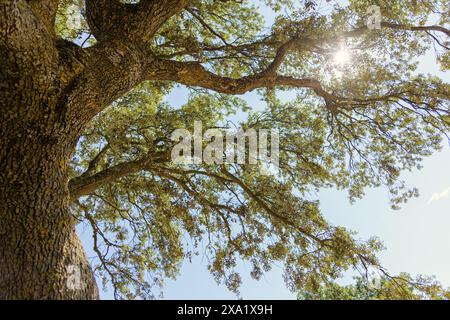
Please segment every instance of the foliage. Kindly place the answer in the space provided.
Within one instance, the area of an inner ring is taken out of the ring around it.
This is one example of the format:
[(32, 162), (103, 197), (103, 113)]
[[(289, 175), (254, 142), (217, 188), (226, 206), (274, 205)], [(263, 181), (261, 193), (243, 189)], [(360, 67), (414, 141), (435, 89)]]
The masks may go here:
[(315, 292), (303, 292), (298, 295), (298, 299), (303, 300), (448, 300), (450, 297), (450, 290), (442, 287), (434, 278), (421, 276), (414, 279), (408, 273), (403, 273), (396, 277), (391, 277), (384, 275), (382, 277), (369, 279), (361, 276), (355, 277), (355, 284), (341, 286), (335, 283), (326, 284)]

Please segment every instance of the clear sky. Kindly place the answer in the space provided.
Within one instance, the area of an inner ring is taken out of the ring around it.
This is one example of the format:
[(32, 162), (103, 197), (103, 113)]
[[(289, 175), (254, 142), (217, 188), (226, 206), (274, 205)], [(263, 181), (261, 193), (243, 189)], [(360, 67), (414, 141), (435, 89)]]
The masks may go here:
[[(387, 248), (381, 257), (381, 262), (391, 273), (408, 272), (414, 275), (418, 274), (435, 275), (446, 287), (450, 285), (450, 147), (446, 141), (442, 151), (424, 160), (423, 169), (405, 173), (403, 176), (408, 185), (418, 187), (420, 191), (420, 198), (411, 199), (400, 211), (392, 211), (389, 206), (388, 191), (382, 188), (368, 190), (365, 197), (352, 205), (348, 201), (346, 193), (332, 189), (320, 191), (316, 196), (321, 202), (321, 209), (327, 219), (337, 225), (341, 225), (358, 232), (358, 237), (366, 239), (372, 236), (380, 237)], [(206, 261), (202, 261), (201, 256), (189, 263), (185, 263), (177, 280), (167, 282), (164, 294), (165, 299), (236, 299), (235, 295), (229, 292), (224, 285), (218, 286), (206, 269)], [(250, 268), (243, 263), (238, 270), (242, 271), (243, 281), (241, 296), (245, 299), (295, 299), (295, 294), (288, 291), (284, 285), (281, 266), (276, 266), (259, 281), (249, 278)], [(430, 52), (420, 63), (419, 72), (436, 74), (450, 83), (450, 74), (440, 72), (434, 62), (434, 55)], [(180, 86), (168, 96), (167, 101), (175, 106), (183, 104), (187, 98), (186, 89)], [(260, 109), (264, 105), (254, 93), (244, 95), (250, 106)], [(90, 235), (80, 227), (80, 233), (89, 255)], [(262, 8), (269, 25), (273, 16), (269, 10)], [(110, 290), (100, 294), (103, 299), (113, 298)]]

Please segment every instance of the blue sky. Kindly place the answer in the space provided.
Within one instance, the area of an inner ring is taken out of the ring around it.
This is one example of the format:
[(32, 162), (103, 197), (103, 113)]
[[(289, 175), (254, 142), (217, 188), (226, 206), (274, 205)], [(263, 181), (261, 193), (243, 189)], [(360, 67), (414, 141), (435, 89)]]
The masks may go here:
[[(426, 159), (423, 163), (423, 170), (404, 173), (403, 177), (410, 186), (419, 187), (421, 197), (410, 200), (400, 211), (392, 211), (389, 206), (388, 191), (382, 188), (368, 190), (365, 197), (352, 205), (348, 201), (346, 193), (332, 189), (320, 191), (316, 196), (321, 202), (321, 209), (327, 219), (337, 225), (341, 225), (358, 232), (358, 237), (366, 239), (372, 236), (380, 237), (387, 248), (381, 256), (381, 262), (391, 273), (408, 272), (414, 275), (418, 274), (435, 275), (445, 286), (450, 286), (450, 200), (450, 147), (446, 141), (443, 150)], [(206, 262), (199, 256), (190, 263), (185, 263), (177, 280), (167, 282), (164, 292), (165, 299), (236, 299), (235, 295), (231, 293), (222, 285), (217, 285), (206, 269)], [(295, 299), (295, 294), (288, 291), (284, 285), (281, 266), (276, 266), (258, 282), (249, 277), (250, 267), (242, 263), (239, 268), (243, 277), (243, 284), (241, 288), (241, 296), (245, 299)], [(420, 63), (418, 72), (436, 74), (450, 83), (450, 74), (440, 72), (434, 62), (434, 57), (431, 51)], [(185, 88), (179, 87), (168, 96), (167, 101), (176, 106), (186, 102), (187, 92)], [(255, 93), (242, 96), (248, 101), (250, 106), (260, 109), (263, 105)], [(82, 240), (88, 247), (90, 235), (80, 229)], [(270, 25), (272, 16), (269, 10), (262, 9)], [(100, 294), (105, 299), (112, 298), (111, 290)]]

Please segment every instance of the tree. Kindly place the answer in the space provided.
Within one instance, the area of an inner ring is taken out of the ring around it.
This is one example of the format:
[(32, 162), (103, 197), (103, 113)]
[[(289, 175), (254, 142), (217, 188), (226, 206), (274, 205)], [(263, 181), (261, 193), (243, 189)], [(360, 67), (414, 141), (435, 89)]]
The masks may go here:
[(414, 279), (408, 273), (403, 273), (396, 277), (392, 277), (384, 275), (378, 278), (368, 278), (360, 276), (355, 277), (355, 284), (341, 286), (335, 283), (328, 283), (315, 292), (302, 292), (297, 297), (302, 300), (426, 300), (448, 300), (450, 296), (449, 290), (442, 287), (435, 279), (428, 277), (420, 276)]
[[(238, 292), (241, 276), (234, 271), (238, 259), (248, 260), (253, 266), (252, 276), (257, 279), (276, 262), (284, 263), (286, 284), (293, 290), (317, 291), (322, 284), (340, 277), (349, 268), (363, 269), (374, 267), (382, 270), (376, 256), (382, 245), (378, 240), (358, 241), (351, 232), (326, 222), (310, 192), (325, 186), (348, 190), (351, 201), (362, 196), (367, 187), (385, 186), (390, 190), (392, 206), (397, 207), (418, 191), (408, 189), (399, 176), (402, 171), (420, 167), (421, 159), (439, 149), (449, 129), (449, 85), (435, 76), (415, 74), (417, 60), (432, 46), (442, 70), (449, 70), (449, 6), (446, 0), (402, 1), (349, 1), (347, 5), (330, 4), (330, 10), (322, 11), (315, 1), (262, 1), (277, 13), (272, 27), (266, 28), (254, 2), (231, 0), (147, 0), (135, 1), (101, 0), (1, 0), (0, 5), (0, 102), (0, 298), (97, 299), (98, 293), (93, 272), (114, 287), (116, 298), (150, 297), (165, 278), (175, 277), (183, 260), (201, 252), (208, 257), (210, 271), (217, 281), (222, 281), (233, 291)], [(171, 133), (178, 128), (192, 129), (194, 120), (201, 120), (205, 129), (224, 125), (229, 114), (250, 109), (238, 95), (256, 90), (267, 103), (265, 111), (252, 112), (242, 127), (276, 129), (280, 132), (280, 168), (277, 177), (260, 175), (259, 165), (184, 165), (171, 162)], [(77, 223), (88, 223), (92, 230), (94, 250), (98, 256), (91, 267), (75, 231)], [(164, 98), (177, 83), (191, 89), (189, 102), (179, 108), (169, 106)], [(379, 29), (367, 28), (368, 6), (378, 4), (384, 17)], [(333, 58), (338, 49), (350, 52), (353, 62), (338, 66)], [(298, 96), (287, 103), (279, 97), (289, 90)]]

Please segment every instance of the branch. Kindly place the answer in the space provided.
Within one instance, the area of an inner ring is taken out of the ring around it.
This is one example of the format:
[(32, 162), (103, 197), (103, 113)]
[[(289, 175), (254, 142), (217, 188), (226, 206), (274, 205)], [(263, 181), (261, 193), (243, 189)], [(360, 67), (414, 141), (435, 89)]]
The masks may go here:
[(156, 33), (159, 29), (166, 21), (186, 8), (191, 1), (189, 0), (142, 0), (139, 5), (140, 13), (136, 17), (133, 28), (136, 30), (142, 30), (143, 32), (141, 35), (143, 41), (148, 42)]
[(307, 237), (317, 242), (317, 243), (324, 244), (327, 240), (321, 239), (302, 227), (297, 225), (292, 221), (286, 217), (280, 214), (272, 208), (256, 194), (242, 181), (231, 173), (223, 165), (221, 171), (223, 173), (232, 180), (252, 199), (261, 206), (261, 208), (265, 210), (267, 214), (278, 220), (282, 222), (287, 226), (289, 226), (297, 230), (302, 233)]
[[(9, 49), (11, 53), (20, 52), (20, 56), (23, 60), (27, 54), (32, 56), (32, 60), (35, 64), (39, 58), (46, 59), (45, 55), (49, 53), (55, 54), (54, 45), (53, 31), (49, 32), (46, 25), (40, 15), (45, 8), (55, 5), (55, 0), (42, 1), (42, 3), (35, 1), (17, 1), (0, 1), (0, 42), (2, 46), (2, 51)], [(6, 63), (9, 61), (6, 55), (3, 62)], [(51, 15), (48, 12), (46, 16)]]
[[(316, 94), (324, 99), (328, 107), (336, 107), (336, 104), (342, 103), (358, 105), (372, 103), (379, 101), (384, 101), (392, 97), (396, 98), (396, 94), (391, 94), (384, 96), (374, 98), (362, 99), (355, 99), (337, 96), (326, 91), (318, 80), (309, 78), (296, 78), (278, 75), (277, 72), (280, 67), (289, 53), (296, 50), (313, 50), (318, 48), (325, 43), (336, 41), (337, 38), (344, 37), (348, 38), (359, 37), (371, 31), (366, 27), (357, 28), (337, 35), (328, 36), (319, 39), (295, 37), (290, 39), (282, 44), (278, 44), (275, 55), (272, 61), (265, 70), (255, 74), (238, 78), (225, 77), (217, 75), (203, 67), (200, 62), (182, 62), (170, 60), (158, 59), (152, 60), (149, 66), (147, 80), (161, 80), (172, 81), (192, 87), (199, 87), (227, 94), (240, 95), (258, 88), (271, 88), (277, 86), (286, 86), (298, 88), (311, 88)], [(450, 35), (450, 31), (444, 27), (436, 26), (410, 26), (388, 23), (385, 22), (381, 25), (386, 28), (415, 31), (424, 31), (428, 33), (431, 31), (438, 31)], [(223, 51), (228, 47), (225, 45), (222, 49)], [(273, 46), (277, 43), (272, 42)]]
[(41, 20), (46, 26), (49, 33), (52, 34), (54, 33), (54, 29), (56, 16), (60, 0), (27, 0), (30, 6), (35, 13)]
[(201, 25), (211, 33), (217, 37), (227, 46), (229, 45), (225, 38), (222, 36), (211, 27), (203, 18), (192, 9), (186, 9), (186, 11), (190, 13), (193, 17), (199, 21)]
[(103, 158), (106, 153), (110, 148), (110, 144), (106, 144), (94, 158), (89, 162), (87, 170), (84, 172), (82, 176), (88, 176), (92, 174), (96, 169), (98, 164)]
[(105, 41), (109, 36), (114, 35), (117, 29), (121, 27), (120, 23), (123, 17), (126, 13), (126, 5), (117, 0), (85, 0), (87, 22), (92, 33), (98, 41)]
[(92, 175), (84, 174), (69, 181), (69, 189), (71, 202), (75, 201), (79, 198), (93, 193), (94, 191), (103, 186), (114, 182), (124, 177), (149, 169), (151, 164), (163, 162), (168, 160), (167, 152), (161, 151), (163, 152), (157, 152), (151, 155), (148, 155), (140, 159), (134, 161), (126, 162), (113, 166)]
[(386, 22), (382, 22), (381, 25), (383, 27), (400, 30), (415, 31), (435, 31), (443, 33), (450, 37), (450, 30), (444, 27), (440, 26), (433, 25), (429, 26), (411, 26), (399, 24), (390, 23)]
[[(265, 70), (250, 76), (246, 76), (239, 78), (222, 77), (211, 72), (206, 69), (198, 62), (182, 62), (158, 59), (153, 62), (151, 71), (149, 78), (156, 80), (164, 80), (172, 81), (192, 87), (200, 87), (222, 93), (236, 95), (240, 95), (258, 88), (271, 88), (277, 86), (287, 86), (299, 88), (310, 88), (319, 96), (325, 99), (327, 103), (340, 100), (346, 101), (348, 99), (331, 94), (325, 91), (318, 80), (309, 78), (296, 78), (277, 75), (276, 71), (281, 62), (284, 55), (285, 48), (283, 46), (282, 53), (279, 53), (270, 66)], [(154, 69), (159, 70), (154, 73)]]
[(75, 61), (76, 72), (72, 72), (73, 76), (68, 79), (66, 88), (61, 99), (61, 104), (64, 108), (64, 121), (75, 126), (86, 123), (115, 100), (146, 79), (143, 76), (144, 65), (148, 58), (144, 49), (146, 44), (166, 21), (185, 7), (189, 0), (149, 0), (141, 1), (137, 4), (124, 4), (116, 0), (85, 0), (87, 20), (92, 32), (98, 41), (94, 46), (81, 50), (81, 57)]
[(116, 181), (125, 176), (139, 172), (145, 168), (145, 160), (138, 160), (120, 164), (112, 167), (90, 176), (82, 176), (72, 179), (69, 183), (69, 188), (72, 202), (83, 196), (88, 195), (92, 193), (96, 190), (102, 186)]
[[(26, 109), (31, 106), (29, 99), (43, 101), (49, 97), (49, 88), (53, 88), (57, 82), (57, 71), (59, 67), (59, 59), (52, 31), (51, 34), (47, 26), (33, 9), (32, 5), (37, 6), (36, 2), (30, 3), (24, 0), (6, 1), (1, 0), (0, 5), (0, 59), (2, 63), (0, 70), (1, 87), (0, 94), (0, 121), (4, 120), (2, 116), (6, 115), (10, 123), (14, 122), (12, 114), (18, 117), (32, 117), (43, 110), (34, 110), (30, 112)], [(51, 108), (51, 102), (47, 104), (43, 103), (46, 107)], [(13, 110), (11, 115), (7, 115), (9, 111)], [(6, 123), (2, 121), (2, 126)]]
[(124, 4), (117, 0), (86, 0), (86, 5), (87, 21), (92, 33), (98, 41), (105, 41), (113, 39), (145, 43), (151, 40), (162, 25), (170, 18), (178, 13), (187, 6), (189, 0), (144, 0), (137, 4)]

